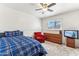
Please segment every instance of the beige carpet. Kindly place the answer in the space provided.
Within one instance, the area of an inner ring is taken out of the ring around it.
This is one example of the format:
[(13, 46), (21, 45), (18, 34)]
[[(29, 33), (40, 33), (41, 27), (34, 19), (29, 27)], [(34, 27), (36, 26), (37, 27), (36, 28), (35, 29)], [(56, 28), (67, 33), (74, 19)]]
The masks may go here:
[(76, 48), (76, 49), (68, 47), (64, 45), (61, 45), (54, 43), (46, 41), (45, 43), (42, 43), (43, 47), (45, 48), (48, 53), (47, 56), (79, 56), (79, 48)]

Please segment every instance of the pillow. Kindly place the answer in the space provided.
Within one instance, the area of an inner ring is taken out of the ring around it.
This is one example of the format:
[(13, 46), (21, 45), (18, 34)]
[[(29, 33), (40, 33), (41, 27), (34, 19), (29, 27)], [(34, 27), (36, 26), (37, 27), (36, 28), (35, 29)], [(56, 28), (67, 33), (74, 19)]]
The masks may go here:
[(4, 33), (0, 33), (0, 38), (3, 37), (4, 37)]
[(13, 36), (19, 36), (19, 31), (17, 30), (18, 31), (13, 31)]
[(21, 31), (19, 31), (19, 35), (23, 35), (23, 32)]
[(5, 37), (12, 37), (13, 36), (11, 31), (5, 31), (7, 32), (3, 32), (5, 33)]

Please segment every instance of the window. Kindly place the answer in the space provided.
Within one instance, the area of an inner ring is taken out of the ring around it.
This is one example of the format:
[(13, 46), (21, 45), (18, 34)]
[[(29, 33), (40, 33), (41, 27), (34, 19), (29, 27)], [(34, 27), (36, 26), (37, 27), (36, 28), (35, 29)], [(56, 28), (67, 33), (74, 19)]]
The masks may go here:
[(48, 29), (60, 29), (61, 25), (61, 22), (56, 20), (49, 20), (48, 23)]

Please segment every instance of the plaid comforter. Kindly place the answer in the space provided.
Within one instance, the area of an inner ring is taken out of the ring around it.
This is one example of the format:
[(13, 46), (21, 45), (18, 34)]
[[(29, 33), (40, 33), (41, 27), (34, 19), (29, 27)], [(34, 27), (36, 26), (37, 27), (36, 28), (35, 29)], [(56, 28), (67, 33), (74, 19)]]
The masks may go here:
[(4, 37), (0, 38), (0, 56), (37, 56), (46, 55), (47, 53), (40, 43), (32, 38), (31, 37), (21, 36), (17, 36), (15, 37)]

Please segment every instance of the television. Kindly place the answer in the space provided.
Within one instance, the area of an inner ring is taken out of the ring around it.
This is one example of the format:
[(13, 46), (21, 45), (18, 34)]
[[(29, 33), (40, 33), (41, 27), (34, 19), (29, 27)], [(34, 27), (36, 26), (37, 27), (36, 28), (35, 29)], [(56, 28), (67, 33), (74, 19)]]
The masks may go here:
[(78, 38), (78, 31), (76, 30), (64, 30), (64, 36), (67, 37), (73, 38), (76, 39)]

